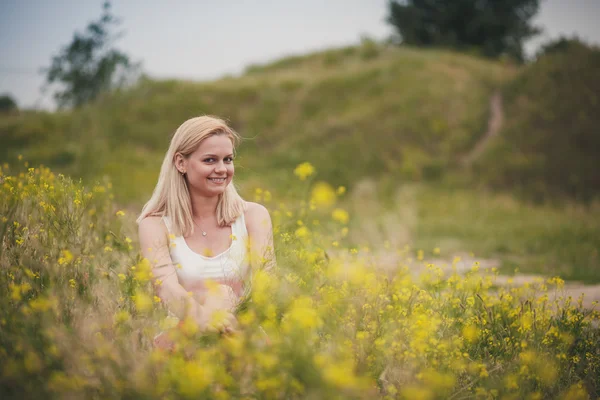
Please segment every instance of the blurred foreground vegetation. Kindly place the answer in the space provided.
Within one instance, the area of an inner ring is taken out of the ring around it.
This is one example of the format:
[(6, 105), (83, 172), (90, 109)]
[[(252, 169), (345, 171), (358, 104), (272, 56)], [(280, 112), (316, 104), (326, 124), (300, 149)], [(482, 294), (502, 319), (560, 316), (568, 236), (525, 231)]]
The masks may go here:
[[(368, 249), (350, 245), (348, 212), (341, 206), (348, 192), (308, 179), (314, 171), (306, 165), (295, 172), (303, 181), (292, 179), (290, 171), (281, 171), (308, 195), (275, 205), (264, 190), (256, 192), (273, 212), (278, 267), (270, 274), (254, 270), (252, 297), (237, 314), (242, 330), (231, 336), (199, 332), (191, 321), (171, 329), (160, 299), (153, 294), (150, 265), (139, 258), (134, 233), (134, 215), (117, 208), (108, 181), (87, 187), (44, 168), (3, 167), (0, 171), (0, 284), (2, 291), (0, 297), (0, 394), (2, 398), (248, 398), (378, 398), (395, 399), (474, 398), (549, 398), (582, 399), (600, 396), (599, 313), (582, 306), (582, 301), (561, 296), (561, 278), (544, 279), (521, 287), (496, 283), (497, 270), (483, 271), (476, 262), (464, 273), (457, 271), (457, 258), (447, 268), (412, 259), (410, 247), (390, 248), (399, 256), (392, 262), (373, 262)], [(151, 347), (153, 335), (168, 329), (177, 345), (171, 354)]]

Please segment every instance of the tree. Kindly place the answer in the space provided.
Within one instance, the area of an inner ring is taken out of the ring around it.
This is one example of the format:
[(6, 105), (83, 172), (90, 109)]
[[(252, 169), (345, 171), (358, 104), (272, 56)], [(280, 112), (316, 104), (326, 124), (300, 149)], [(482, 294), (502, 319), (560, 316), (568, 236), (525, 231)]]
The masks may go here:
[(592, 48), (578, 37), (574, 36), (571, 38), (564, 36), (560, 36), (558, 39), (552, 40), (540, 46), (539, 50), (536, 54), (536, 58), (539, 58), (545, 55), (568, 51), (573, 48), (586, 49)]
[(0, 95), (0, 113), (9, 112), (17, 109), (17, 105), (13, 98), (9, 95), (7, 94), (3, 94), (5, 95)]
[(396, 28), (403, 42), (407, 44), (426, 47), (430, 46), (455, 48), (462, 50), (476, 49), (484, 55), (490, 57), (496, 57), (507, 54), (520, 61), (524, 60), (523, 45), (525, 40), (539, 33), (539, 29), (531, 24), (531, 19), (538, 12), (540, 0), (389, 0), (389, 13), (388, 22)]
[(63, 88), (53, 93), (59, 107), (80, 106), (93, 100), (101, 93), (122, 85), (132, 78), (137, 71), (139, 65), (132, 63), (127, 55), (113, 47), (114, 42), (120, 35), (115, 35), (111, 33), (112, 26), (119, 25), (119, 20), (111, 14), (110, 4), (107, 0), (103, 5), (103, 13), (98, 20), (90, 23), (83, 34), (76, 32), (71, 43), (67, 46), (63, 47), (59, 53), (52, 58), (52, 64), (49, 68), (45, 69), (47, 85), (58, 83)]

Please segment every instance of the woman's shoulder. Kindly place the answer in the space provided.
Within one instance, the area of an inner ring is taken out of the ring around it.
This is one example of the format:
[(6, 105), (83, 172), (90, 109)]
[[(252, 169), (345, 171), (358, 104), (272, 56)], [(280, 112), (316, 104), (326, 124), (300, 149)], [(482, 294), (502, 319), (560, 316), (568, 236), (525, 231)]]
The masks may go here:
[(266, 223), (270, 223), (270, 216), (268, 210), (262, 205), (258, 203), (246, 201), (245, 204), (245, 211), (244, 215), (246, 223), (246, 226), (250, 229), (257, 226), (263, 225)]
[(246, 218), (251, 217), (260, 216), (267, 216), (269, 215), (268, 211), (265, 206), (261, 204), (253, 202), (246, 201), (245, 204), (245, 212), (244, 214)]
[(163, 221), (163, 217), (159, 216), (148, 216), (139, 221), (139, 230), (140, 236), (150, 236), (155, 237), (166, 236), (167, 231), (167, 227)]

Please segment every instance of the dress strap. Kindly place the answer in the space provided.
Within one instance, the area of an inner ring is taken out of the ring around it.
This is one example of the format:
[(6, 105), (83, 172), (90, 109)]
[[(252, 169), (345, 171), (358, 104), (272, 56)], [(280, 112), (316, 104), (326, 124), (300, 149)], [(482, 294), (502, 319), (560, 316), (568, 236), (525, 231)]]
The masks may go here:
[(248, 235), (246, 226), (245, 222), (244, 213), (242, 213), (234, 222), (232, 225), (232, 233), (240, 240), (245, 240), (245, 239)]

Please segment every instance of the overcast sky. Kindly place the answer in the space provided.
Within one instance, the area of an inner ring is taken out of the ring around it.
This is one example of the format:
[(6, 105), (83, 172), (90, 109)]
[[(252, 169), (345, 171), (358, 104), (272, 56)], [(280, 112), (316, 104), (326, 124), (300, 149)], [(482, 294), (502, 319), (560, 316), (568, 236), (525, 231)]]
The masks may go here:
[[(142, 62), (143, 70), (151, 76), (159, 78), (172, 77), (199, 80), (213, 79), (226, 74), (238, 74), (249, 64), (266, 62), (287, 55), (304, 53), (320, 49), (357, 43), (363, 33), (380, 40), (392, 34), (392, 28), (385, 23), (388, 0), (287, 0), (221, 1), (201, 0), (194, 1), (114, 0), (113, 13), (122, 19), (121, 29), (126, 32), (117, 45), (134, 60)], [(102, 0), (0, 0), (0, 94), (7, 93), (14, 97), (21, 107), (47, 107), (52, 103), (50, 94), (42, 95), (39, 89), (45, 79), (37, 70), (49, 64), (52, 56), (63, 46), (69, 43), (75, 31), (83, 32), (89, 21), (97, 19), (101, 12)], [(546, 32), (526, 45), (528, 53), (532, 53), (539, 44), (562, 34), (575, 35), (600, 45), (600, 0), (544, 0), (535, 22)]]

